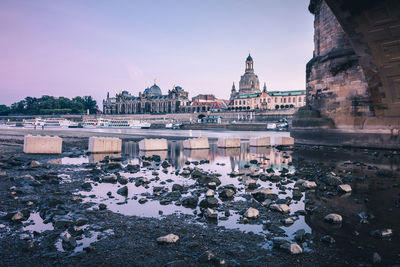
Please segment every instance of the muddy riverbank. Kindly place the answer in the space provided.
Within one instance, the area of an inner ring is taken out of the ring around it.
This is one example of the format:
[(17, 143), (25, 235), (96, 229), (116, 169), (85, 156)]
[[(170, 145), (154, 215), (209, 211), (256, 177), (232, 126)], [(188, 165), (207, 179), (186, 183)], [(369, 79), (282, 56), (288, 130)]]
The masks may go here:
[[(169, 152), (144, 154), (137, 150), (137, 142), (143, 136), (120, 133), (108, 133), (109, 137), (119, 135), (124, 140), (122, 154), (98, 155), (86, 155), (87, 137), (103, 133), (80, 132), (76, 134), (49, 131), (48, 134), (64, 135), (64, 151), (62, 155), (26, 155), (22, 153), (22, 139), (25, 132), (1, 131), (0, 136), (0, 241), (0, 264), (4, 266), (53, 265), (83, 266), (90, 265), (177, 266), (290, 266), (297, 265), (310, 266), (375, 264), (392, 265), (400, 263), (399, 238), (400, 226), (400, 181), (399, 177), (400, 155), (395, 151), (377, 151), (316, 147), (296, 147), (282, 150), (274, 148), (254, 149), (244, 140), (240, 149), (222, 150), (215, 147), (215, 137), (211, 137), (211, 149), (204, 151), (187, 151), (182, 149), (181, 141), (185, 136), (169, 137)], [(180, 239), (171, 243), (156, 242), (158, 238), (169, 234), (177, 235)], [(324, 220), (325, 216), (332, 213), (340, 215), (343, 222), (335, 224)], [(349, 185), (351, 192), (344, 193), (345, 185)]]

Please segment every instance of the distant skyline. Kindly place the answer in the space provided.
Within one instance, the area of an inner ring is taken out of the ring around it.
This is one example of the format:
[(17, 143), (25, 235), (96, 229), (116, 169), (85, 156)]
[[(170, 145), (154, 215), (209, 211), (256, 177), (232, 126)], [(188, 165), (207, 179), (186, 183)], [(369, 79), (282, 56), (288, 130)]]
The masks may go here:
[(238, 88), (239, 77), (244, 73), (246, 57), (250, 51), (254, 61), (254, 69), (260, 80), (261, 88), (266, 81), (268, 90), (294, 90), (305, 89), (305, 65), (312, 58), (313, 46), (313, 17), (307, 9), (309, 0), (217, 0), (188, 1), (176, 0), (151, 0), (143, 1), (121, 0), (114, 1), (30, 0), (5, 0), (0, 7), (0, 103), (9, 105), (28, 96), (38, 97), (48, 95), (69, 97), (91, 95), (97, 100), (100, 107), (108, 91), (111, 97), (122, 90), (126, 90), (135, 95), (153, 84), (155, 77), (164, 94), (175, 85), (179, 85), (189, 92), (190, 98), (198, 94), (213, 94), (220, 98), (228, 99), (233, 81)]

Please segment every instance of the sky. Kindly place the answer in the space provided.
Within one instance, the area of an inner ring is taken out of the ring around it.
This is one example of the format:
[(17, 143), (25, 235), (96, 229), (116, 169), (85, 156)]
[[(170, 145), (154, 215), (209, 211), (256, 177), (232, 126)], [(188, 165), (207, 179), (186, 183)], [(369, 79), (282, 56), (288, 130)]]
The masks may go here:
[(250, 51), (254, 61), (254, 69), (262, 84), (266, 83), (268, 90), (296, 90), (305, 88), (305, 65), (312, 58), (313, 46), (313, 17), (307, 9), (310, 0), (116, 0), (2, 0), (0, 7), (0, 103), (9, 105), (28, 96), (37, 97), (48, 95), (70, 97), (92, 95), (100, 104), (109, 91), (112, 96), (124, 89), (135, 95), (156, 82), (165, 93), (175, 85), (181, 86), (188, 92), (190, 98), (198, 94), (213, 94), (219, 98), (229, 98), (233, 81), (237, 86), (245, 67), (245, 59)]

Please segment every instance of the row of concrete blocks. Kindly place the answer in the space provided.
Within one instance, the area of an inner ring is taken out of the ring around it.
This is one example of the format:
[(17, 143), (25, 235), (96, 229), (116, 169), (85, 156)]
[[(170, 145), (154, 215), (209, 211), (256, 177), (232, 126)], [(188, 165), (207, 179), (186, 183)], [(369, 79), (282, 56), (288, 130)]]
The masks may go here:
[[(33, 154), (58, 154), (62, 153), (62, 138), (55, 136), (36, 136), (28, 135), (24, 137), (24, 153)], [(118, 138), (94, 137), (89, 138), (88, 152), (93, 153), (98, 153), (121, 152), (122, 144), (122, 140)], [(166, 139), (144, 139), (139, 142), (139, 150), (145, 151), (168, 150), (168, 144)], [(183, 147), (186, 149), (206, 149), (210, 148), (208, 138), (194, 138), (183, 141)], [(218, 147), (225, 148), (240, 148), (240, 138), (219, 138), (217, 144)], [(259, 147), (266, 147), (271, 146), (271, 142), (270, 137), (263, 137), (261, 138), (254, 138), (250, 139), (250, 146)], [(290, 146), (294, 145), (294, 139), (290, 137), (275, 137), (275, 145)]]

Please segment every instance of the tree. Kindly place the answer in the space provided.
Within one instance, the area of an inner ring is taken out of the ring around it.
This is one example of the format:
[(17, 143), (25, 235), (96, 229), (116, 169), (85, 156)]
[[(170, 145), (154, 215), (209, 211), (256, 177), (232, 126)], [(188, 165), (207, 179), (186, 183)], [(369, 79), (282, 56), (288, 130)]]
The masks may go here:
[(9, 107), (5, 105), (0, 105), (0, 115), (7, 115), (9, 114), (11, 110), (10, 107)]

